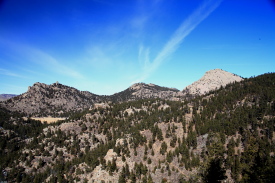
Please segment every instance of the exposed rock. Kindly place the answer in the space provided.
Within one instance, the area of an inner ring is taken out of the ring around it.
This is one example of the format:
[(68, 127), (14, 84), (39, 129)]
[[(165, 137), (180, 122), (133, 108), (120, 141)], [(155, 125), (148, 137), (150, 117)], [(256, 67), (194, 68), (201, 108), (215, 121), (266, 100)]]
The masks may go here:
[(101, 102), (103, 103), (98, 103), (92, 104), (94, 105), (90, 108), (104, 108), (104, 109), (108, 107), (111, 107), (106, 103)]
[(103, 170), (101, 165), (100, 165), (96, 167), (93, 172), (93, 175), (89, 181), (89, 183), (93, 183), (110, 182), (117, 182), (118, 180), (118, 176), (120, 176), (116, 173), (115, 173), (112, 175), (110, 175), (108, 171), (104, 170)]
[(183, 90), (183, 93), (187, 94), (196, 95), (202, 95), (212, 90), (218, 89), (222, 86), (224, 86), (230, 83), (237, 82), (239, 82), (244, 79), (243, 78), (239, 76), (223, 70), (219, 69), (215, 69), (213, 70), (207, 71), (202, 78), (188, 86)]
[(152, 84), (138, 83), (131, 86), (130, 89), (134, 91), (132, 94), (132, 95), (137, 97), (140, 98), (155, 98), (170, 99), (177, 98), (184, 95), (178, 90), (173, 88), (161, 87), (157, 85)]
[(10, 110), (23, 112), (29, 114), (33, 114), (37, 113), (47, 115), (52, 114), (53, 110), (55, 113), (55, 115), (61, 114), (65, 112), (72, 111), (82, 110), (86, 108), (89, 108), (92, 103), (99, 100), (97, 95), (91, 93), (86, 91), (80, 91), (74, 88), (57, 83), (49, 85), (42, 83), (36, 82), (33, 86), (29, 88), (27, 92), (15, 97), (5, 101), (4, 106)]
[(162, 105), (161, 104), (158, 108), (158, 110), (164, 109), (162, 110), (164, 110), (168, 108), (170, 108), (170, 106), (166, 104)]
[(112, 150), (114, 149), (109, 149), (105, 157), (104, 158), (106, 161), (107, 163), (108, 161), (112, 162), (112, 160), (117, 158), (117, 153)]
[(183, 93), (177, 89), (173, 88), (163, 87), (153, 84), (137, 83), (135, 84), (134, 84), (125, 90), (121, 92), (115, 94), (111, 96), (110, 97), (115, 101), (130, 101), (138, 99), (157, 98), (165, 99), (170, 100), (179, 100), (184, 97)]

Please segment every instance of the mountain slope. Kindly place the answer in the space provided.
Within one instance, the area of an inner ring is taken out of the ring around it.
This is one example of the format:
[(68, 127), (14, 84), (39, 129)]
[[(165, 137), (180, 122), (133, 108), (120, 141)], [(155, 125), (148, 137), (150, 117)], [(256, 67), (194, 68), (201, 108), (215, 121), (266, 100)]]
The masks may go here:
[(174, 88), (163, 87), (153, 84), (138, 83), (134, 84), (122, 92), (116, 93), (108, 97), (113, 101), (120, 101), (118, 102), (127, 101), (131, 101), (139, 99), (143, 99), (156, 98), (171, 100), (179, 100), (183, 95), (179, 90)]
[(170, 100), (179, 100), (183, 95), (179, 90), (171, 88), (163, 87), (157, 85), (151, 84), (139, 83), (135, 84), (123, 91), (112, 95), (96, 95), (92, 93), (85, 91), (80, 91), (72, 87), (67, 86), (57, 83), (49, 85), (42, 83), (36, 82), (33, 86), (29, 88), (27, 92), (13, 98), (2, 103), (2, 106), (5, 106), (8, 110), (23, 112), (27, 114), (46, 115), (64, 115), (70, 111), (75, 111), (82, 110), (89, 107), (93, 104), (99, 102), (120, 102), (151, 98), (158, 98)]
[(207, 71), (201, 79), (188, 86), (182, 91), (177, 90), (179, 89), (163, 87), (153, 84), (138, 83), (134, 84), (125, 90), (111, 95), (98, 95), (85, 91), (80, 91), (74, 88), (57, 83), (49, 85), (41, 83), (36, 83), (25, 93), (15, 97), (2, 103), (3, 106), (12, 111), (16, 111), (23, 112), (29, 115), (45, 116), (49, 115), (60, 116), (68, 116), (69, 112), (82, 110), (88, 108), (93, 104), (99, 102), (119, 102), (132, 101), (142, 99), (156, 99), (156, 98), (174, 101), (180, 101), (185, 100), (188, 96), (201, 95), (225, 85), (229, 83), (242, 80), (242, 78), (228, 72), (218, 69)]
[(14, 111), (18, 111), (23, 112), (27, 114), (35, 114), (41, 115), (46, 114), (44, 115), (53, 114), (51, 115), (61, 114), (65, 113), (69, 111), (73, 111), (82, 110), (90, 107), (93, 102), (99, 100), (99, 96), (96, 95), (89, 92), (84, 91), (80, 91), (74, 88), (57, 83), (51, 85), (47, 85), (42, 83), (34, 83), (34, 85), (29, 88), (27, 92), (15, 97), (8, 100), (4, 102), (4, 106), (8, 109)]
[(57, 83), (49, 85), (42, 83), (37, 82), (33, 86), (29, 88), (27, 92), (13, 98), (2, 103), (3, 106), (12, 111), (16, 111), (23, 112), (27, 114), (42, 116), (48, 115), (61, 116), (68, 116), (67, 112), (73, 111), (77, 111), (82, 110), (88, 108), (93, 104), (99, 102), (120, 102), (131, 101), (140, 99), (157, 98), (165, 99), (170, 100), (179, 100), (183, 95), (179, 90), (171, 88), (163, 87), (157, 85), (151, 84), (139, 83), (135, 84), (123, 91), (109, 96), (105, 95), (96, 95), (92, 93), (85, 91), (80, 91), (74, 88)]
[(202, 78), (188, 86), (183, 90), (183, 93), (187, 94), (196, 95), (201, 95), (205, 94), (210, 91), (213, 90), (219, 89), (222, 86), (224, 86), (230, 83), (237, 82), (239, 82), (244, 79), (241, 77), (226, 71), (219, 69), (215, 69), (213, 70), (207, 71)]
[(0, 109), (0, 138), (0, 168), (5, 173), (0, 174), (0, 181), (17, 182), (103, 182), (168, 182), (220, 182), (224, 180), (228, 182), (274, 182), (275, 174), (275, 73), (270, 73), (231, 84), (203, 96), (198, 96), (191, 100), (183, 102), (158, 99), (147, 99), (109, 104), (107, 108), (94, 108), (75, 115), (65, 121), (50, 125), (38, 123), (32, 120), (24, 121), (19, 115)]

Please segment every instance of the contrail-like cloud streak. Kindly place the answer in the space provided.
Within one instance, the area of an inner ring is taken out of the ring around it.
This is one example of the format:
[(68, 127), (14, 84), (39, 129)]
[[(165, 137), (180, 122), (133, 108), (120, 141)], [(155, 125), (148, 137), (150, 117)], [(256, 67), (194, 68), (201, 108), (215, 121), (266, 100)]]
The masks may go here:
[(148, 64), (148, 60), (147, 63), (142, 75), (136, 82), (140, 82), (146, 79), (150, 74), (156, 70), (165, 59), (175, 52), (182, 42), (186, 36), (187, 36), (205, 19), (219, 6), (222, 1), (223, 0), (207, 0), (186, 19), (184, 20), (165, 45), (152, 62)]

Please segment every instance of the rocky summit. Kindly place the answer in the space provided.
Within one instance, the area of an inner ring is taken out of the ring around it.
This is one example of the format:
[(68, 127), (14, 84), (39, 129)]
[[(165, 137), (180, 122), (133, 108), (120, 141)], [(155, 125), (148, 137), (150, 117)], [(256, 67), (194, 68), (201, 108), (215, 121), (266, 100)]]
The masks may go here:
[(207, 71), (202, 78), (188, 86), (183, 90), (183, 93), (194, 95), (201, 95), (205, 94), (210, 91), (218, 89), (222, 86), (224, 87), (226, 85), (230, 83), (237, 82), (239, 82), (244, 79), (243, 78), (235, 74), (225, 71), (221, 69), (216, 69), (208, 71)]
[(112, 100), (113, 101), (131, 101), (139, 99), (159, 98), (161, 99), (172, 100), (179, 100), (183, 97), (183, 93), (177, 89), (173, 88), (164, 87), (153, 84), (137, 83), (135, 84), (134, 84), (125, 90), (121, 92), (115, 94), (111, 96), (109, 96)]

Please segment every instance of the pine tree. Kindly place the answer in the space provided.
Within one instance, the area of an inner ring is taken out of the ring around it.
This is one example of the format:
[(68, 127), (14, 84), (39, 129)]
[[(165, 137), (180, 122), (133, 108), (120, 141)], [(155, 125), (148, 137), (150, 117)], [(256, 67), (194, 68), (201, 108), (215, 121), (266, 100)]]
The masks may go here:
[(205, 173), (202, 177), (203, 181), (206, 183), (219, 183), (223, 180), (227, 178), (226, 174), (225, 176), (225, 172), (226, 172), (224, 168), (222, 168), (222, 160), (220, 159), (212, 159), (209, 164)]

